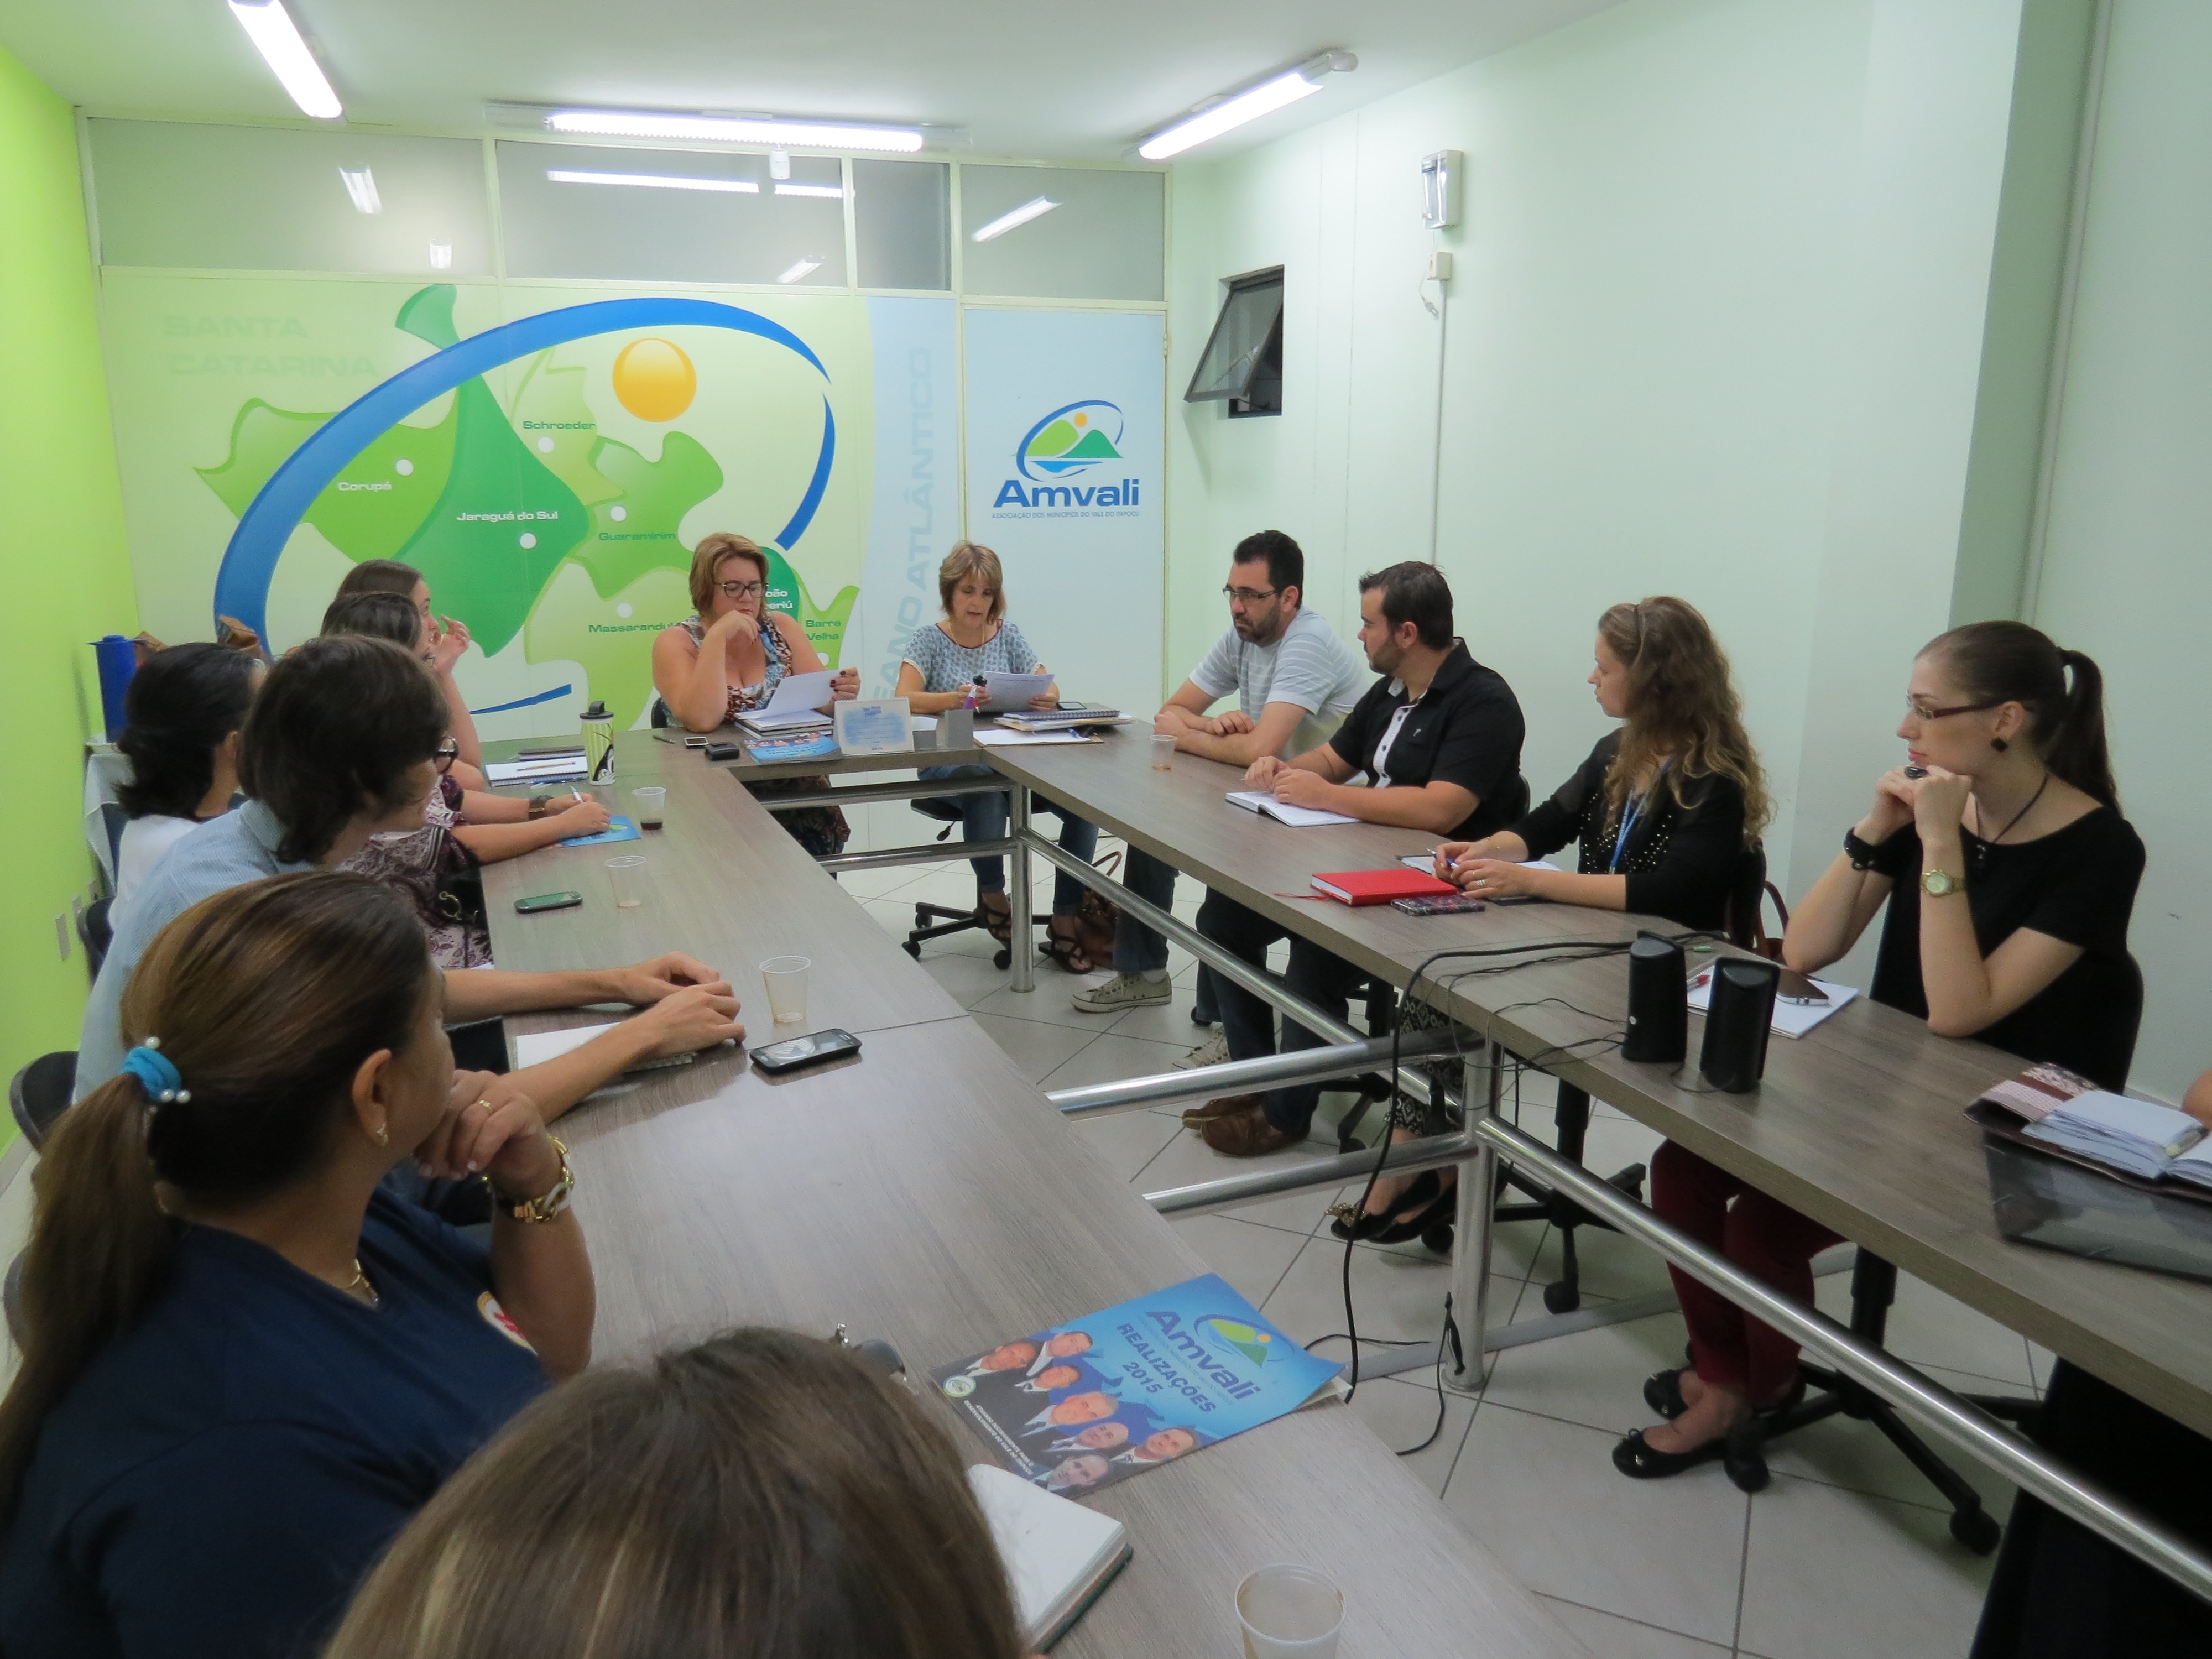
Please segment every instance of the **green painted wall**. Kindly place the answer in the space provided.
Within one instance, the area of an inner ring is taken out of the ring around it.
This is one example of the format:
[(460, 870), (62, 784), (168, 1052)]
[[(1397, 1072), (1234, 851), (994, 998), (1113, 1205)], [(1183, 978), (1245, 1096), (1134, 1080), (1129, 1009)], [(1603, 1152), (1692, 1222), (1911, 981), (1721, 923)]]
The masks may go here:
[(46, 1049), (75, 1047), (88, 981), (73, 933), (66, 961), (58, 949), (55, 917), (70, 915), (71, 897), (86, 896), (94, 870), (80, 826), (83, 741), (98, 720), (98, 696), (88, 641), (105, 631), (136, 632), (118, 480), (96, 326), (94, 295), (72, 111), (11, 56), (0, 50), (0, 701), (10, 734), (7, 879), (0, 884), (0, 960), (7, 967), (0, 1024), (0, 1068), (9, 1073)]

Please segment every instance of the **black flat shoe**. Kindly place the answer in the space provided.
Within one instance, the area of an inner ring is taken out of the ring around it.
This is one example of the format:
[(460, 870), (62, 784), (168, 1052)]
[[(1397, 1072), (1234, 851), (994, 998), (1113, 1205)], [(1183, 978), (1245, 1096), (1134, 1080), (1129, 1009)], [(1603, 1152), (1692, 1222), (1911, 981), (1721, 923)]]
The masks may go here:
[(1427, 1170), (1414, 1178), (1390, 1209), (1379, 1212), (1360, 1212), (1349, 1205), (1341, 1206), (1331, 1224), (1332, 1235), (1340, 1240), (1370, 1241), (1405, 1218), (1417, 1212), (1425, 1212), (1436, 1200), (1441, 1189), (1441, 1177), (1436, 1170)]
[(1419, 1239), (1431, 1228), (1455, 1218), (1457, 1193), (1455, 1186), (1443, 1189), (1431, 1202), (1409, 1213), (1402, 1204), (1393, 1213), (1406, 1218), (1395, 1221), (1376, 1235), (1372, 1242), (1387, 1246)]
[(1654, 1374), (1644, 1382), (1642, 1393), (1647, 1405), (1666, 1420), (1672, 1421), (1681, 1416), (1688, 1407), (1681, 1389), (1682, 1370), (1670, 1368)]
[(1654, 1449), (1645, 1441), (1641, 1429), (1627, 1436), (1614, 1447), (1611, 1456), (1618, 1471), (1632, 1479), (1648, 1480), (1666, 1478), (1724, 1456), (1725, 1440), (1711, 1441), (1685, 1453), (1668, 1453)]

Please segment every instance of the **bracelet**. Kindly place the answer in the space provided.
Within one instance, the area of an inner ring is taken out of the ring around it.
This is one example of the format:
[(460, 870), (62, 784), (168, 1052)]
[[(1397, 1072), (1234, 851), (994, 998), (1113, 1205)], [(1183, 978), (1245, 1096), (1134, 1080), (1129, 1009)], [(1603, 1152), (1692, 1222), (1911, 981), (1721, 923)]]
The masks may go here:
[(1847, 830), (1844, 842), (1844, 849), (1854, 869), (1862, 872), (1877, 872), (1881, 853), (1881, 843), (1870, 843), (1860, 837), (1854, 828)]
[(539, 821), (548, 814), (552, 798), (549, 795), (533, 795), (528, 800), (527, 820), (532, 822)]
[(576, 1184), (568, 1160), (568, 1149), (562, 1141), (549, 1131), (545, 1134), (559, 1158), (559, 1174), (555, 1182), (545, 1193), (534, 1199), (517, 1200), (501, 1192), (494, 1183), (490, 1188), (495, 1203), (518, 1222), (531, 1225), (550, 1222), (568, 1208)]

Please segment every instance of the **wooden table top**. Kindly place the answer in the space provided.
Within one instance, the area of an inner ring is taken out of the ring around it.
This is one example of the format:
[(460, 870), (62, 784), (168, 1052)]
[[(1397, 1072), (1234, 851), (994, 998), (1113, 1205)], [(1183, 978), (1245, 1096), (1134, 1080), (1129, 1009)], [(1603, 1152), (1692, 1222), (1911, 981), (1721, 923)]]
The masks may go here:
[[(1861, 996), (1802, 1039), (1771, 1041), (1761, 1088), (1746, 1097), (1707, 1092), (1692, 1075), (1704, 1022), (1692, 1018), (1691, 1091), (1676, 1083), (1676, 1067), (1630, 1063), (1610, 1053), (1565, 1056), (1555, 1045), (1619, 1032), (1626, 1015), (1625, 957), (1530, 967), (1482, 978), (1449, 977), (1482, 963), (1437, 963), (1423, 994), (1545, 1066), (1850, 1239), (2200, 1431), (2212, 1435), (2212, 1286), (2002, 1240), (1991, 1213), (1982, 1134), (1963, 1110), (1988, 1086), (2022, 1062), (1984, 1043), (1936, 1037), (1923, 1022)], [(1169, 772), (1152, 771), (1144, 745), (1122, 738), (1091, 747), (998, 750), (999, 769), (1068, 803), (1136, 844), (1402, 988), (1434, 951), (1545, 942), (1632, 939), (1640, 920), (1549, 903), (1416, 919), (1387, 907), (1351, 908), (1279, 896), (1304, 890), (1314, 871), (1382, 867), (1434, 842), (1419, 833), (1372, 825), (1294, 830), (1226, 805), (1221, 796), (1241, 785), (1236, 769), (1178, 755)], [(1640, 923), (1660, 932), (1681, 930), (1646, 917)]]
[[(563, 1118), (599, 1287), (597, 1352), (620, 1359), (747, 1322), (889, 1339), (916, 1373), (1207, 1269), (1018, 1072), (999, 1048), (733, 781), (693, 754), (625, 734), (617, 757), (623, 787), (659, 781), (670, 789), (667, 828), (640, 842), (551, 851), (485, 870), (495, 946), (502, 967), (547, 969), (630, 959), (678, 946), (723, 967), (794, 948), (817, 963), (810, 1027), (840, 1023), (864, 1036), (864, 1052), (851, 1061), (773, 1080), (728, 1052), (604, 1091)], [(1121, 1577), (1054, 1651), (1074, 1656), (1233, 1654), (1240, 1649), (1231, 1594), (1244, 1573), (1271, 1560), (1305, 1560), (1324, 1568), (1346, 1591), (1344, 1655), (1587, 1656), (1347, 1408), (1332, 1403), (1300, 1413), (1084, 1499), (1127, 1523), (1137, 1553)], [(642, 851), (654, 876), (646, 905), (617, 913), (600, 865), (608, 855)], [(581, 909), (517, 917), (513, 898), (568, 885), (587, 892)], [(575, 1011), (509, 1019), (515, 1032), (581, 1024), (603, 1016)], [(757, 976), (738, 986), (751, 1012), (763, 1006)], [(982, 1448), (955, 1425), (963, 1453)]]

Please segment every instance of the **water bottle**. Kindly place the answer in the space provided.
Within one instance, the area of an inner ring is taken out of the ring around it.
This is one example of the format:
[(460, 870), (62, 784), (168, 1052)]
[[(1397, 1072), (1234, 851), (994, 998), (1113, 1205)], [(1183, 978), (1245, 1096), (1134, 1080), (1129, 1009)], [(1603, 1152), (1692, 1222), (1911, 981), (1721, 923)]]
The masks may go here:
[(593, 785), (611, 783), (615, 776), (612, 719), (602, 702), (594, 701), (581, 717), (581, 722), (588, 778)]
[(125, 704), (127, 688), (137, 670), (137, 657), (133, 641), (119, 634), (110, 634), (92, 643), (95, 651), (105, 729), (108, 742), (116, 741), (125, 724)]

